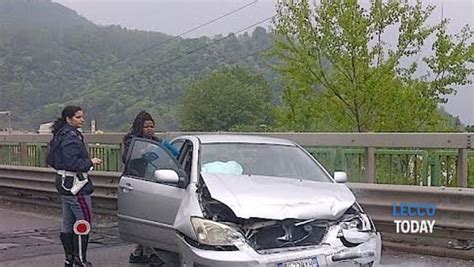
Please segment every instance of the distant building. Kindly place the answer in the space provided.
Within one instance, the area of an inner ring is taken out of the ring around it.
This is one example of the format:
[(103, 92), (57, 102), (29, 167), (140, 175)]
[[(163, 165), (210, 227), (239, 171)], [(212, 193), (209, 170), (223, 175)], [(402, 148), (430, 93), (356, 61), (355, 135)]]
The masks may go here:
[(51, 127), (53, 124), (53, 122), (48, 122), (50, 123), (45, 123), (40, 125), (38, 131), (39, 134), (49, 134), (53, 131), (51, 131)]

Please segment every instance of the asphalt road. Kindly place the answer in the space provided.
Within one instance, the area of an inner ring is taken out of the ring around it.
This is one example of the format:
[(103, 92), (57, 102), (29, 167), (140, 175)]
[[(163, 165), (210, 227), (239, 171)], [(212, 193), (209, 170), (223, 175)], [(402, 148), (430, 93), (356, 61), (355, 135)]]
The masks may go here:
[[(24, 208), (3, 203), (0, 203), (0, 267), (34, 266), (39, 267), (63, 266), (63, 255), (58, 235), (60, 227), (60, 218), (57, 210), (51, 209), (29, 207), (25, 210)], [(92, 236), (88, 259), (96, 266), (136, 266), (143, 266), (145, 265), (129, 264), (128, 258), (135, 245), (120, 240), (117, 235), (117, 224), (102, 218), (96, 218), (96, 224)], [(428, 267), (465, 266), (474, 266), (474, 261), (467, 261), (455, 259), (435, 257), (385, 250), (382, 255), (382, 266), (424, 266)]]

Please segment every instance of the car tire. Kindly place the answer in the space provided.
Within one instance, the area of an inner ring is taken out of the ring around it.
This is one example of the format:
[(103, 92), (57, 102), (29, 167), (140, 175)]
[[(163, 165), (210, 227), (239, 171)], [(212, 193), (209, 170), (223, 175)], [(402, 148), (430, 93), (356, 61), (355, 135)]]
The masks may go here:
[(152, 254), (152, 256), (151, 254), (149, 258), (148, 265), (150, 267), (159, 267), (164, 265), (166, 263), (162, 261), (156, 254)]

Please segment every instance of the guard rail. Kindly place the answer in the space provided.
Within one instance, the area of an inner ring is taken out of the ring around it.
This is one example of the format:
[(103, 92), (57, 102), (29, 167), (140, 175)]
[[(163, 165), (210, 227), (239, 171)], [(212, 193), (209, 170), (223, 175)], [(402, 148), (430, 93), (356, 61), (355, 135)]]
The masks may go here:
[[(384, 185), (357, 183), (347, 183), (348, 187), (354, 192), (358, 201), (375, 222), (377, 228), (382, 234), (385, 246), (407, 251), (474, 260), (474, 189), (459, 188), (429, 187), (394, 185)], [(40, 205), (58, 206), (57, 194), (54, 188), (54, 170), (46, 168), (10, 166), (0, 165), (0, 196), (11, 200), (28, 202)], [(395, 232), (394, 218), (392, 214), (392, 204), (397, 203), (408, 203), (435, 203), (437, 207), (435, 217), (436, 223), (432, 234), (403, 234)], [(116, 210), (118, 184), (120, 173), (114, 172), (103, 172), (93, 171), (90, 176), (94, 183), (95, 191), (93, 195), (95, 208), (105, 213), (114, 214)]]

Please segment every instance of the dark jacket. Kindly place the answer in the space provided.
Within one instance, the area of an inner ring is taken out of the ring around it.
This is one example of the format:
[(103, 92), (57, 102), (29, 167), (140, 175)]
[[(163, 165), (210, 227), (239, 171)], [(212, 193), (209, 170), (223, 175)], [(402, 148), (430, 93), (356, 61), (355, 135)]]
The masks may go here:
[(179, 153), (178, 149), (173, 146), (170, 142), (164, 139), (159, 138), (155, 136), (147, 137), (137, 135), (130, 133), (129, 133), (123, 137), (123, 148), (122, 161), (125, 163), (130, 144), (131, 144), (132, 139), (136, 137), (139, 138), (151, 139), (160, 143), (171, 152), (172, 155), (176, 158), (178, 157)]
[[(83, 135), (76, 129), (67, 124), (65, 124), (53, 137), (49, 144), (48, 164), (56, 170), (64, 170), (70, 172), (81, 173), (85, 173), (89, 171), (93, 165), (83, 139)], [(93, 186), (91, 180), (89, 179), (88, 183), (79, 191), (77, 195), (91, 194), (93, 191)], [(63, 195), (72, 195), (71, 193), (63, 189), (61, 185), (61, 177), (57, 175), (55, 183), (57, 191)], [(70, 188), (72, 185), (73, 177), (66, 177), (65, 183), (65, 187)]]

